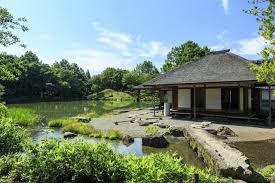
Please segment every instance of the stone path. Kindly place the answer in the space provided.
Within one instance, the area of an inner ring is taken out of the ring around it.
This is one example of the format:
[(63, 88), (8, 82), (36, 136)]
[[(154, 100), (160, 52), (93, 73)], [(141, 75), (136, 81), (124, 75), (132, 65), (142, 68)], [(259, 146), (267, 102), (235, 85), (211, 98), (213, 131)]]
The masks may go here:
[[(147, 118), (153, 116), (153, 110), (145, 109), (141, 110), (132, 111), (109, 117), (105, 118), (92, 119), (91, 124), (99, 129), (103, 130), (114, 129), (118, 129), (122, 131), (127, 134), (131, 135), (135, 137), (141, 137), (145, 135), (146, 126), (139, 126), (138, 122), (131, 123), (127, 123), (127, 122), (119, 124), (120, 125), (115, 125), (114, 122), (119, 121), (130, 120), (129, 116), (137, 115), (141, 118)], [(217, 123), (214, 122), (208, 127), (212, 129), (216, 129), (221, 126), (226, 126), (233, 130), (237, 135), (237, 137), (231, 137), (226, 141), (254, 141), (271, 139), (275, 139), (275, 129), (256, 126), (249, 126), (246, 124), (239, 124)], [(159, 122), (172, 126), (188, 127), (193, 124), (201, 124), (201, 122), (196, 122), (191, 120), (183, 119), (174, 119), (170, 117), (163, 117), (161, 111), (157, 111), (156, 115), (162, 117), (162, 120), (159, 120)], [(160, 132), (166, 132), (168, 129), (160, 129)]]

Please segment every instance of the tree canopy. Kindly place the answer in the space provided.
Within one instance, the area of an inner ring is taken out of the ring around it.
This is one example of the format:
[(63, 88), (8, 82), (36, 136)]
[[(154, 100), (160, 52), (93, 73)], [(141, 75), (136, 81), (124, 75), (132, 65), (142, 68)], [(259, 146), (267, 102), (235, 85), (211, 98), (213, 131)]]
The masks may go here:
[(263, 63), (259, 65), (253, 65), (252, 68), (257, 74), (257, 80), (261, 82), (265, 82), (271, 85), (275, 85), (275, 33), (274, 35), (275, 27), (275, 1), (273, 0), (253, 0), (249, 2), (252, 6), (253, 7), (249, 10), (245, 10), (245, 12), (252, 15), (256, 17), (256, 19), (260, 24), (259, 29), (259, 33), (266, 41), (267, 45), (260, 53), (264, 59)]
[(210, 52), (210, 49), (207, 47), (201, 47), (196, 43), (192, 41), (188, 41), (184, 43), (177, 47), (172, 48), (170, 52), (167, 55), (167, 57), (161, 69), (161, 71), (165, 73), (166, 72), (170, 71), (183, 64), (190, 61), (194, 61), (206, 55), (206, 53)]

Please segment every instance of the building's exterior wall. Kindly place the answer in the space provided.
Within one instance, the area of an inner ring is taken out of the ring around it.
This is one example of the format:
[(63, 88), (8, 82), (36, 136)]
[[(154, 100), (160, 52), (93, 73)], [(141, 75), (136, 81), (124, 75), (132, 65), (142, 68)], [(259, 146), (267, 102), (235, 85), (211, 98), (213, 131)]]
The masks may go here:
[(206, 111), (207, 109), (212, 110), (220, 110), (222, 109), (221, 94), (221, 88), (211, 88), (210, 90), (210, 88), (205, 90), (206, 101), (205, 105), (206, 107)]
[(178, 107), (181, 108), (185, 108), (190, 109), (191, 107), (191, 89), (179, 89), (178, 92)]
[[(269, 93), (268, 89), (261, 89), (261, 103), (260, 101), (261, 107), (260, 106), (261, 110), (261, 111), (266, 112), (268, 112), (269, 106)], [(275, 97), (274, 90), (272, 90), (271, 99), (271, 103), (273, 109), (275, 105)]]
[(167, 91), (165, 98), (167, 98), (167, 102), (170, 104), (172, 104), (172, 91)]

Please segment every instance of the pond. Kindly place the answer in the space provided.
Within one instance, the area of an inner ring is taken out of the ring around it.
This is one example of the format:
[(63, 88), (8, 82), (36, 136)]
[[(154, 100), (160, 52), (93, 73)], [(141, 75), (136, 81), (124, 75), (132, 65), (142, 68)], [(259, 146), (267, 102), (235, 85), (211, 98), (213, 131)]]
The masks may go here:
[(135, 108), (144, 107), (149, 107), (152, 105), (149, 103), (135, 103), (131, 101), (104, 101), (106, 102), (98, 101), (89, 101), (81, 100), (83, 101), (79, 101), (57, 102), (40, 102), (36, 103), (16, 104), (11, 104), (7, 106), (10, 107), (17, 107), (28, 108), (32, 109), (39, 114), (49, 120), (65, 117), (70, 117), (75, 116), (79, 114), (83, 114), (91, 112), (94, 112), (100, 115), (101, 114), (105, 112), (112, 111), (110, 110), (126, 107), (137, 107)]
[[(74, 101), (70, 102), (43, 102), (39, 103), (17, 104), (9, 105), (9, 107), (16, 107), (31, 108), (39, 114), (43, 116), (48, 120), (66, 117), (77, 116), (75, 115), (91, 112), (95, 112), (99, 114), (116, 109), (126, 107), (150, 107), (151, 104), (142, 103), (140, 104), (128, 102), (103, 102), (81, 101)], [(177, 153), (186, 163), (194, 166), (200, 168), (204, 168), (205, 164), (198, 158), (196, 154), (189, 146), (186, 141), (176, 139), (171, 137), (167, 139), (169, 142), (169, 147), (165, 148), (155, 148), (142, 146), (142, 142), (141, 138), (135, 138), (135, 142), (128, 146), (124, 145), (121, 141), (109, 141), (113, 146), (113, 148), (124, 154), (134, 153), (139, 156), (147, 155), (152, 153), (163, 152), (168, 152)], [(46, 138), (63, 138), (63, 134), (57, 129), (54, 129), (38, 126), (30, 130), (34, 142), (37, 143)], [(82, 139), (86, 141), (94, 143), (101, 142), (106, 140), (87, 137), (83, 136)]]
[[(120, 141), (113, 141), (102, 139), (91, 138), (86, 136), (82, 136), (78, 138), (92, 143), (103, 142), (108, 142), (112, 144), (113, 148), (123, 154), (128, 154), (133, 153), (137, 155), (138, 156), (142, 156), (147, 155), (152, 153), (165, 152), (177, 153), (183, 160), (183, 162), (185, 162), (189, 164), (198, 168), (204, 168), (205, 164), (200, 160), (192, 149), (191, 149), (186, 141), (182, 139), (181, 140), (171, 137), (168, 136), (167, 139), (170, 145), (166, 148), (155, 148), (144, 146), (142, 146), (142, 139), (140, 138), (135, 138), (135, 142), (129, 145), (125, 145)], [(30, 129), (33, 139), (34, 143), (39, 143), (42, 139), (51, 138), (63, 138), (63, 134), (60, 131), (48, 128), (39, 127), (34, 129)], [(70, 139), (73, 140), (75, 139)]]
[(275, 164), (275, 140), (267, 140), (263, 141), (243, 142), (239, 142), (231, 143), (232, 146), (237, 148), (238, 149), (246, 155), (249, 159), (253, 168), (258, 169), (264, 168), (264, 167), (268, 165)]

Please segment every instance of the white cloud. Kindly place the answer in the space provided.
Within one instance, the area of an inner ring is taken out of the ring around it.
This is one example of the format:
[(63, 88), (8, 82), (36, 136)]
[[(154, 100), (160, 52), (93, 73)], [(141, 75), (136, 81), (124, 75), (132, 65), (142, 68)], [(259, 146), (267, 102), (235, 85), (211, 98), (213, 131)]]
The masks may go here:
[(229, 0), (221, 0), (222, 6), (224, 10), (224, 12), (227, 16), (229, 9)]
[(96, 74), (100, 72), (108, 67), (122, 68), (126, 69), (130, 69), (136, 64), (135, 61), (124, 57), (122, 57), (111, 52), (102, 51), (94, 49), (87, 49), (83, 48), (85, 49), (80, 49), (74, 50), (68, 53), (68, 59), (72, 62), (76, 63), (81, 67), (85, 69), (89, 69), (92, 74)]
[(259, 36), (259, 37), (250, 38), (242, 39), (238, 40), (237, 42), (239, 45), (240, 46), (239, 49), (235, 50), (238, 52), (236, 53), (247, 55), (254, 55), (258, 53), (262, 50), (268, 45), (263, 38)]
[(221, 50), (226, 49), (225, 45), (221, 44), (217, 44), (217, 45), (210, 46), (210, 49), (213, 50), (217, 51)]
[(121, 55), (129, 57), (148, 57), (148, 59), (152, 57), (161, 56), (165, 56), (170, 48), (164, 46), (163, 42), (151, 40), (149, 41), (143, 41), (140, 36), (134, 36), (127, 33), (120, 32), (116, 32), (106, 29), (108, 28), (103, 27), (97, 22), (93, 22), (92, 24), (94, 28), (98, 34), (97, 37), (97, 41), (98, 41), (106, 46), (117, 49)]

